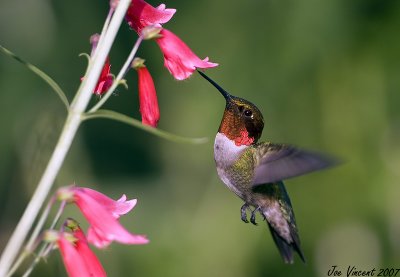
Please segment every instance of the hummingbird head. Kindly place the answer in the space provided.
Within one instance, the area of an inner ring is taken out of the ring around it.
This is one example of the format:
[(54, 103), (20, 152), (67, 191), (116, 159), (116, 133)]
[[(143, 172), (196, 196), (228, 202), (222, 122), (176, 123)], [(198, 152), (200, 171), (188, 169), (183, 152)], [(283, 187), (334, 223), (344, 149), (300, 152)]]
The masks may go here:
[(219, 90), (226, 100), (226, 105), (222, 120), (218, 131), (223, 134), (231, 140), (234, 141), (237, 146), (246, 145), (250, 145), (256, 143), (260, 137), (264, 126), (264, 122), (262, 114), (258, 108), (252, 103), (244, 99), (231, 95), (206, 75), (202, 72), (198, 71), (202, 77), (203, 77)]

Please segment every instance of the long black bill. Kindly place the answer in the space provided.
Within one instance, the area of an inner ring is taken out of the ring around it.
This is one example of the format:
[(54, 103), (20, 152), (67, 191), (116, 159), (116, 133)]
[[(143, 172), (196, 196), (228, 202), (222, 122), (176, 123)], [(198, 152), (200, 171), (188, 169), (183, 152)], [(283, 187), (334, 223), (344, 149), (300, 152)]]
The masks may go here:
[(202, 72), (198, 70), (197, 70), (200, 75), (208, 81), (215, 87), (216, 87), (228, 102), (231, 101), (232, 98), (230, 94), (221, 87), (215, 82)]

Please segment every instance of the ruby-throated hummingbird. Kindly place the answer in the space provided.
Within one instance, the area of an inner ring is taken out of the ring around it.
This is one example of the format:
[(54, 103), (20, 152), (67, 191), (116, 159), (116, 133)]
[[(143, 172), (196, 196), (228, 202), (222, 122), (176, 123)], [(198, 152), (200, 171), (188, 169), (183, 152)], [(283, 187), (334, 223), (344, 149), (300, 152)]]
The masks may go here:
[(285, 263), (293, 263), (293, 250), (297, 252), (304, 263), (306, 261), (300, 246), (300, 241), (291, 202), (282, 180), (325, 168), (333, 164), (333, 159), (319, 153), (302, 150), (290, 145), (267, 142), (257, 142), (263, 130), (264, 122), (262, 114), (254, 104), (244, 99), (231, 95), (203, 73), (198, 71), (201, 75), (220, 91), (226, 101), (225, 111), (215, 139), (214, 154), (218, 175), (225, 185), (245, 202), (241, 209), (241, 219), (248, 224), (247, 209), (254, 208), (251, 212), (250, 222), (257, 226), (255, 219), (257, 211), (261, 214), (267, 222), (274, 241)]

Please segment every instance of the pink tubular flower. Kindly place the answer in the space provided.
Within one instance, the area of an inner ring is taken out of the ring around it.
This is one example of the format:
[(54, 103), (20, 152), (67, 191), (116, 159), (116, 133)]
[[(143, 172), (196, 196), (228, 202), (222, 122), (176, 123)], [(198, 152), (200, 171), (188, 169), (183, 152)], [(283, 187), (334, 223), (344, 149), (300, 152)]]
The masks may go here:
[(130, 27), (138, 33), (145, 27), (150, 25), (154, 25), (160, 27), (161, 27), (160, 23), (161, 24), (168, 22), (172, 17), (176, 11), (175, 9), (166, 9), (164, 3), (155, 8), (149, 4), (142, 0), (132, 0), (127, 12), (125, 18), (128, 23)]
[(64, 264), (67, 272), (70, 277), (90, 277), (94, 276), (99, 277), (106, 276), (106, 272), (95, 255), (90, 249), (88, 245), (83, 233), (80, 229), (76, 231), (75, 230), (74, 235), (77, 240), (73, 242), (68, 239), (68, 233), (61, 233), (57, 241)]
[(110, 64), (109, 58), (107, 58), (103, 68), (97, 84), (94, 90), (94, 94), (97, 95), (101, 95), (108, 91), (112, 84), (114, 79), (110, 72), (111, 65)]
[(87, 237), (88, 241), (99, 248), (103, 248), (109, 245), (113, 240), (125, 244), (144, 244), (149, 242), (145, 236), (132, 234), (127, 231), (118, 221), (119, 216), (124, 214), (130, 211), (136, 203), (136, 200), (125, 201), (126, 197), (124, 196), (117, 201), (113, 200), (102, 194), (91, 189), (71, 186), (72, 187), (62, 188), (58, 191), (59, 198), (63, 199), (70, 200), (76, 204), (90, 224)]
[[(95, 88), (93, 92), (96, 95), (101, 95), (108, 91), (112, 84), (114, 79), (113, 75), (110, 72), (111, 65), (110, 64), (109, 58), (107, 57), (98, 81)], [(90, 37), (90, 43), (92, 44), (91, 55), (92, 56), (93, 56), (99, 40), (100, 36), (99, 34), (95, 34)], [(83, 77), (82, 76), (81, 81), (85, 78)]]
[(142, 116), (142, 123), (154, 127), (156, 127), (160, 117), (158, 102), (155, 88), (153, 80), (146, 66), (145, 67), (142, 62), (141, 64), (135, 67), (138, 73), (139, 98), (140, 107), (140, 111)]
[(209, 68), (218, 66), (218, 64), (210, 62), (207, 56), (203, 61), (197, 56), (196, 56), (190, 48), (178, 37), (173, 33), (166, 29), (162, 29), (160, 33), (161, 37), (156, 40), (164, 56), (164, 65), (177, 80), (182, 80), (187, 78), (198, 68)]

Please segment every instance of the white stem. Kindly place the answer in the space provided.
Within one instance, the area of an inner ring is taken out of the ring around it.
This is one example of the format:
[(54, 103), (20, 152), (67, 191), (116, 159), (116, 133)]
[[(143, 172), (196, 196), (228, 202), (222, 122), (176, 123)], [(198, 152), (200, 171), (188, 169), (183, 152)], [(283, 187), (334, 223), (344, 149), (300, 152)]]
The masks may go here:
[[(49, 247), (52, 248), (52, 243), (48, 242), (49, 243), (44, 243), (41, 248), (34, 260), (22, 277), (26, 277), (30, 275), (30, 274), (38, 263), (42, 259), (46, 257), (46, 253)], [(62, 201), (55, 217), (50, 227), (49, 226), (49, 230), (53, 230), (61, 216), (64, 210), (66, 205), (66, 201)], [(26, 245), (26, 249), (29, 249), (33, 247), (32, 246), (29, 248), (29, 244), (30, 242), (29, 240), (27, 247)], [(11, 276), (10, 272), (7, 277)], [(31, 242), (33, 238), (34, 237), (31, 237)], [(37, 238), (38, 237), (34, 238), (37, 239)], [(33, 241), (32, 244), (33, 246)]]
[(25, 251), (33, 253), (32, 252), (34, 251), (33, 247), (37, 238), (43, 227), (46, 221), (51, 209), (53, 206), (56, 200), (57, 200), (55, 195), (52, 196), (47, 206), (43, 212), (34, 229), (29, 240), (28, 241), (25, 247)]
[(50, 200), (37, 223), (32, 233), (30, 238), (27, 243), (24, 249), (21, 253), (20, 255), (7, 274), (6, 277), (8, 277), (12, 276), (22, 263), (28, 256), (33, 254), (33, 252), (38, 244), (39, 243), (35, 243), (42, 228), (45, 223), (50, 212), (56, 200), (57, 200), (55, 195), (53, 195)]
[(121, 0), (110, 23), (110, 25), (104, 37), (104, 43), (100, 44), (96, 55), (89, 66), (88, 74), (82, 83), (71, 106), (61, 134), (53, 153), (38, 185), (16, 228), (10, 238), (2, 254), (0, 261), (0, 277), (4, 277), (7, 273), (16, 256), (20, 250), (32, 225), (36, 218), (51, 188), (67, 154), (81, 121), (81, 116), (86, 109), (108, 54), (131, 1), (132, 0)]

